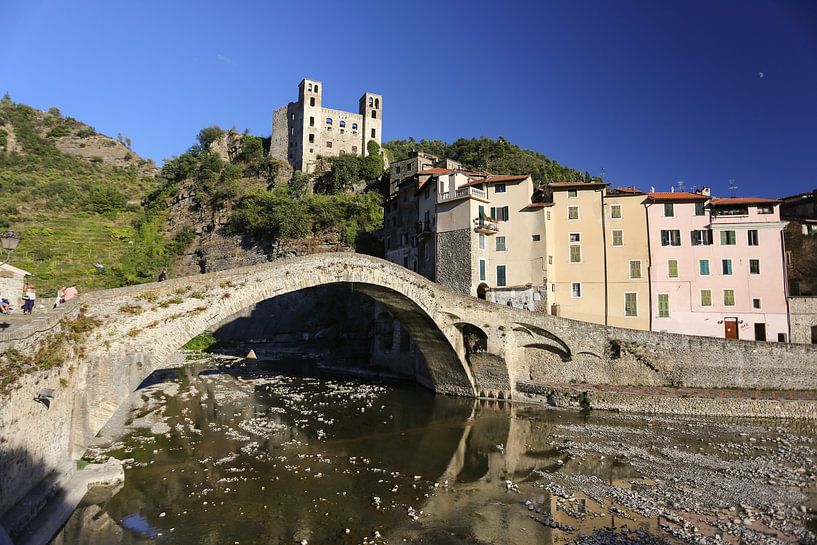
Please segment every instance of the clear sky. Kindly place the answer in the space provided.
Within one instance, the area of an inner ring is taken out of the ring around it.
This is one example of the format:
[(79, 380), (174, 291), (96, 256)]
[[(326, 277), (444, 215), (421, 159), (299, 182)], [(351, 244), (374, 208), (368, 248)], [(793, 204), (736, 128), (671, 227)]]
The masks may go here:
[(665, 190), (682, 179), (687, 187), (710, 185), (717, 194), (727, 194), (728, 179), (736, 179), (739, 195), (779, 196), (817, 188), (817, 1), (706, 0), (662, 1), (443, 1), (383, 2), (331, 1), (84, 1), (0, 0), (0, 92), (8, 91), (14, 100), (44, 109), (53, 106), (107, 134), (131, 136), (136, 153), (159, 160), (186, 150), (201, 127), (217, 124), (269, 136), (273, 109), (297, 98), (297, 84), (304, 76), (323, 80), (325, 106), (356, 111), (358, 97), (366, 90), (384, 95), (384, 137), (453, 140), (459, 137), (501, 136), (572, 167), (598, 174), (603, 166), (608, 182)]

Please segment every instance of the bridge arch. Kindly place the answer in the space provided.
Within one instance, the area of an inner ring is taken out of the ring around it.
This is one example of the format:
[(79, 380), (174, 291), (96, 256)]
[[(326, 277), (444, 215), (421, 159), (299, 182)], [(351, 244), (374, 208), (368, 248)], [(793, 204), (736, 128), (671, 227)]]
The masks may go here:
[[(140, 305), (146, 311), (136, 314), (116, 313), (117, 332), (129, 332), (126, 338), (118, 342), (120, 351), (141, 355), (143, 376), (164, 365), (168, 357), (191, 338), (215, 327), (226, 318), (262, 301), (293, 292), (324, 285), (346, 285), (382, 304), (387, 313), (375, 318), (387, 322), (389, 318), (399, 320), (425, 359), (431, 379), (430, 387), (441, 393), (472, 396), (475, 390), (471, 373), (459, 350), (462, 341), (458, 330), (447, 325), (450, 321), (438, 308), (438, 288), (417, 274), (387, 262), (358, 254), (333, 253), (313, 255), (276, 261), (263, 266), (244, 267), (190, 278), (181, 278), (162, 283), (111, 290), (119, 309)], [(162, 306), (178, 299), (185, 301), (166, 307)], [(189, 298), (194, 291), (199, 299)]]

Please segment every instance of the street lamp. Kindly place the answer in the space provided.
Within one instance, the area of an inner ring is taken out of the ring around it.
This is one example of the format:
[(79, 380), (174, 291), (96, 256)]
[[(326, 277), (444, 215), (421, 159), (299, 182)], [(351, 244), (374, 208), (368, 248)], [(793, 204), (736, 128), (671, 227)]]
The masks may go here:
[(2, 243), (2, 249), (7, 252), (6, 261), (0, 262), (0, 266), (6, 264), (10, 259), (13, 252), (17, 247), (20, 241), (19, 237), (17, 237), (13, 231), (8, 231), (6, 232), (0, 232), (0, 243)]

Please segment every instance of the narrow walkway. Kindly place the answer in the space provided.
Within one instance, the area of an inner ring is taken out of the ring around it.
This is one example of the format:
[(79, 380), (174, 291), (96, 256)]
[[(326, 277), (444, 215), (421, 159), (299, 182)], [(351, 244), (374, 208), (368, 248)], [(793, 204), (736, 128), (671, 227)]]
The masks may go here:
[(13, 341), (23, 339), (33, 334), (49, 330), (59, 323), (59, 321), (73, 310), (77, 308), (80, 303), (80, 297), (62, 305), (57, 309), (51, 308), (52, 300), (40, 302), (36, 305), (32, 315), (24, 315), (21, 309), (16, 307), (10, 314), (0, 314), (0, 342)]
[(595, 385), (589, 384), (570, 383), (566, 384), (531, 382), (526, 381), (517, 383), (518, 390), (525, 392), (535, 389), (550, 388), (564, 390), (610, 392), (625, 394), (651, 396), (664, 396), (709, 399), (737, 399), (760, 400), (801, 400), (808, 401), (817, 400), (817, 391), (809, 390), (770, 390), (723, 388), (697, 388), (658, 386), (632, 386), (608, 384)]

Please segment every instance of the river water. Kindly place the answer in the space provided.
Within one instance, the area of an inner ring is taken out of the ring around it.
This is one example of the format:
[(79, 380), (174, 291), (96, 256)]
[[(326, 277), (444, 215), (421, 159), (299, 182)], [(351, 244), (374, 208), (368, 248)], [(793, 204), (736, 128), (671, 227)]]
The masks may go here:
[(536, 405), (502, 403), (436, 396), (420, 388), (301, 373), (284, 362), (249, 367), (236, 360), (205, 356), (180, 367), (156, 373), (138, 393), (123, 435), (89, 452), (92, 461), (112, 456), (125, 461), (126, 479), (120, 490), (92, 490), (52, 543), (95, 545), (162, 543), (198, 544), (387, 543), (469, 544), (620, 543), (815, 543), (817, 434), (811, 425), (796, 422), (658, 417), (550, 410)]

